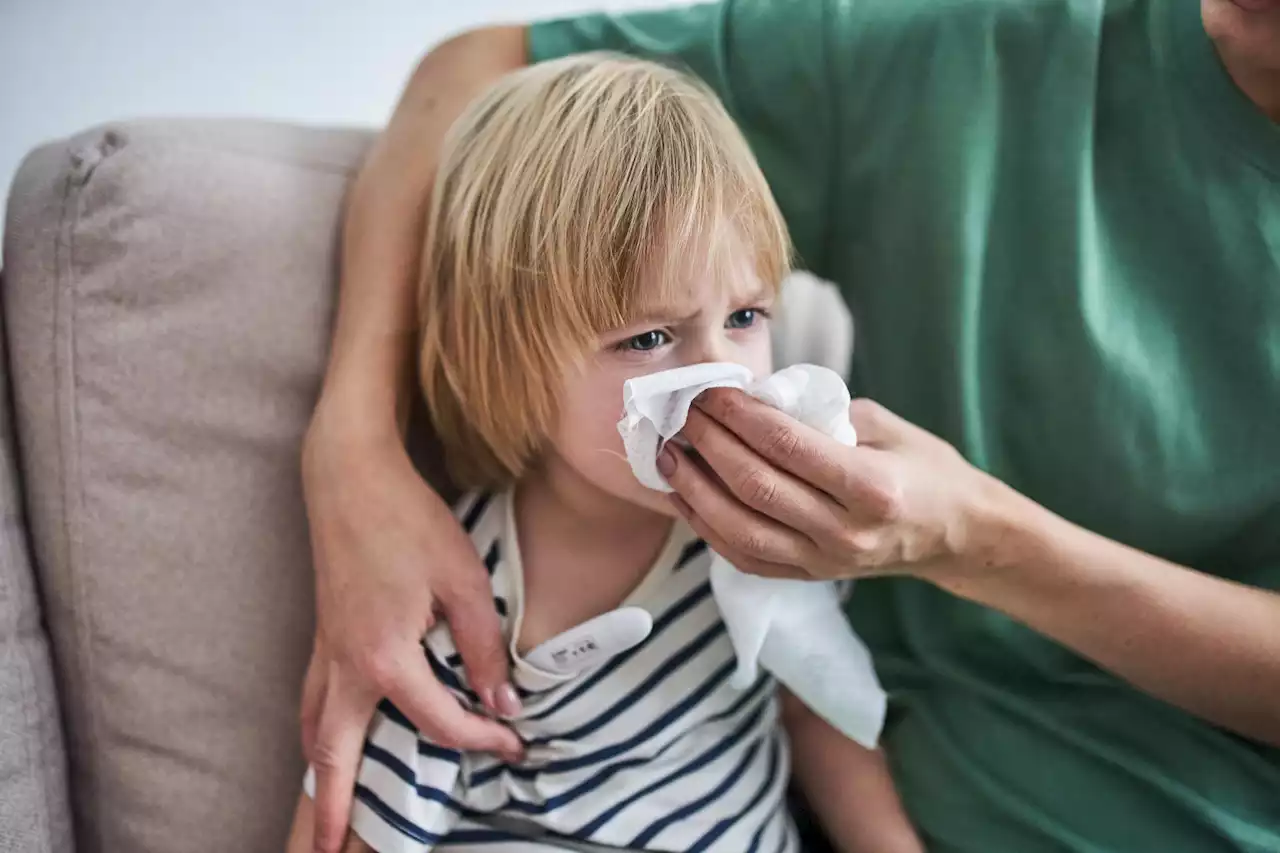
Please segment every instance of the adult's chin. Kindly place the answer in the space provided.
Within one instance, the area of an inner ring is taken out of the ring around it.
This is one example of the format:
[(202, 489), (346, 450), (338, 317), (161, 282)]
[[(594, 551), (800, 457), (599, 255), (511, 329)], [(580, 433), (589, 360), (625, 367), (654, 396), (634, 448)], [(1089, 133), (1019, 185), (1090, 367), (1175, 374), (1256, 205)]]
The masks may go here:
[(1252, 12), (1264, 12), (1280, 10), (1280, 0), (1229, 0), (1232, 4), (1245, 11)]

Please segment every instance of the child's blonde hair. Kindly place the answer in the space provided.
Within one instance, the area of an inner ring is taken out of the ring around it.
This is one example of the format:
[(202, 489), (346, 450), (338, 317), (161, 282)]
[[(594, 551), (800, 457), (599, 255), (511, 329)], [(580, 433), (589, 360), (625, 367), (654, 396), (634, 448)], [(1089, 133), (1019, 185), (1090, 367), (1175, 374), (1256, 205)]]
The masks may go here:
[(687, 279), (694, 252), (705, 254), (708, 275), (735, 266), (747, 251), (762, 284), (776, 289), (789, 267), (789, 243), (782, 218), (746, 142), (712, 92), (687, 76), (654, 63), (606, 54), (587, 54), (534, 65), (504, 78), (459, 118), (446, 139), (428, 218), (419, 299), (421, 330), (420, 374), (428, 406), (456, 485), (466, 488), (506, 485), (524, 475), (555, 427), (561, 383), (605, 332), (627, 326), (644, 308), (658, 305)]

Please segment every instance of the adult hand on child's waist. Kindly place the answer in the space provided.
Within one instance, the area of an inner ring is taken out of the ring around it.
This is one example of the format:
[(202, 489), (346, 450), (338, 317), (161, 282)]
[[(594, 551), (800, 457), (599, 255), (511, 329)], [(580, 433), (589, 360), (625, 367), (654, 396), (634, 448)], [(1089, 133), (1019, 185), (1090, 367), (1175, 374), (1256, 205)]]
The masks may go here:
[(433, 674), (419, 643), (439, 615), (449, 622), (472, 686), (495, 711), (512, 713), (519, 702), (507, 684), (507, 661), (487, 575), (469, 539), (444, 502), (418, 475), (396, 434), (370, 441), (340, 431), (328, 433), (320, 416), (308, 436), (303, 461), (303, 478), (317, 577), (318, 637), (304, 687), (302, 718), (304, 752), (316, 771), (316, 849), (338, 851), (344, 838), (365, 735), (379, 698), (388, 697), (430, 741), (453, 748), (500, 753), (512, 759), (522, 750), (518, 737), (502, 724), (466, 712)]
[(700, 537), (744, 572), (781, 577), (832, 579), (896, 573), (935, 578), (947, 569), (986, 560), (1003, 527), (1001, 507), (1013, 491), (968, 463), (952, 446), (866, 399), (854, 400), (849, 411), (860, 445), (851, 448), (735, 389), (716, 389), (700, 395), (681, 434), (698, 453), (690, 456), (669, 443), (658, 466), (677, 494), (672, 499)]

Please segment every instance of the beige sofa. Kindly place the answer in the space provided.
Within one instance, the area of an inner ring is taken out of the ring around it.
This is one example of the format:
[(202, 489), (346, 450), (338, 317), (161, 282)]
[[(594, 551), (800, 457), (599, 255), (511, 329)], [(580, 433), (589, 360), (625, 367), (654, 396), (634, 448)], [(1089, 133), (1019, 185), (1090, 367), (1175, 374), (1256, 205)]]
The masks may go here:
[[(303, 769), (296, 728), (296, 701), (312, 633), (312, 578), (298, 468), (298, 446), (320, 385), (334, 306), (336, 241), (344, 189), (370, 139), (368, 131), (312, 129), (268, 123), (212, 120), (137, 122), (100, 128), (39, 148), (21, 166), (9, 200), (3, 259), (4, 392), (0, 404), (0, 852), (162, 853), (275, 850), (283, 838)], [(852, 335), (833, 291), (808, 283), (790, 288), (780, 323), (778, 360), (846, 364)]]

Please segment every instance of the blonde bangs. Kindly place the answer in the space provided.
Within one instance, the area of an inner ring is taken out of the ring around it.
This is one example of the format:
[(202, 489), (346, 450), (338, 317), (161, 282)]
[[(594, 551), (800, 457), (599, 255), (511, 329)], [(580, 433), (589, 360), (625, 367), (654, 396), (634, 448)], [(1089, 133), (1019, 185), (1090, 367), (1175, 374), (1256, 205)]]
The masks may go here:
[(680, 298), (692, 275), (728, 284), (748, 251), (759, 282), (776, 289), (790, 266), (790, 247), (784, 223), (747, 144), (714, 95), (701, 84), (673, 70), (647, 62), (604, 54), (587, 54), (532, 66), (504, 79), (457, 120), (446, 142), (430, 211), (420, 287), (421, 379), (453, 475), (463, 487), (497, 486), (521, 477), (556, 424), (558, 388), (605, 332), (628, 325), (644, 310)]

